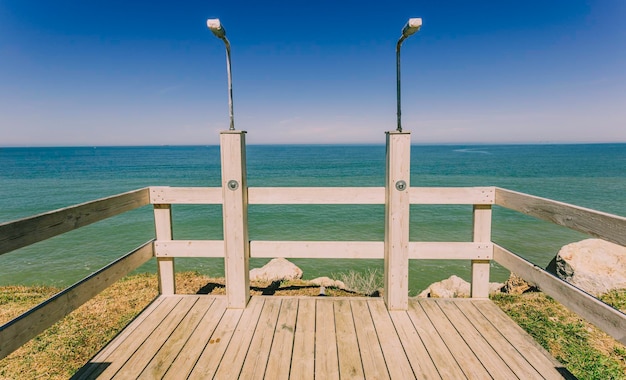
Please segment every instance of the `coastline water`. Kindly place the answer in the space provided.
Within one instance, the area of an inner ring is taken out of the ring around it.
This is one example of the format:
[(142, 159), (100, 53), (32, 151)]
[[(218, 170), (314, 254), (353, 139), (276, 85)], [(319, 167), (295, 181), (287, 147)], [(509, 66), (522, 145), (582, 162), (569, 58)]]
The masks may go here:
[[(0, 223), (148, 186), (220, 186), (219, 147), (215, 146), (146, 147), (0, 148)], [(497, 186), (619, 215), (626, 215), (626, 144), (577, 144), (573, 145), (413, 145), (411, 155), (411, 186)], [(152, 210), (145, 207), (49, 240), (0, 256), (0, 284), (43, 284), (66, 287), (153, 237)], [(248, 186), (384, 186), (385, 149), (384, 145), (295, 145), (247, 146)], [(269, 206), (251, 205), (249, 211), (251, 240), (358, 240), (381, 241), (384, 234), (384, 207), (380, 205), (362, 205), (350, 206), (328, 205)], [(493, 240), (544, 267), (562, 245), (588, 237), (496, 206), (494, 210)], [(471, 206), (411, 206), (411, 241), (469, 241), (471, 237)], [(174, 237), (180, 239), (218, 239), (222, 237), (221, 206), (173, 205)], [(412, 296), (429, 284), (454, 274), (469, 279), (469, 263), (465, 261), (411, 261), (410, 286)], [(382, 260), (329, 260), (292, 260), (304, 270), (305, 279), (335, 274), (351, 269), (382, 268)], [(177, 270), (195, 270), (213, 276), (223, 276), (223, 259), (176, 259)], [(491, 281), (503, 281), (508, 273), (494, 264)], [(154, 271), (154, 263), (142, 267), (141, 271)], [(252, 260), (251, 266), (261, 266), (266, 260)]]

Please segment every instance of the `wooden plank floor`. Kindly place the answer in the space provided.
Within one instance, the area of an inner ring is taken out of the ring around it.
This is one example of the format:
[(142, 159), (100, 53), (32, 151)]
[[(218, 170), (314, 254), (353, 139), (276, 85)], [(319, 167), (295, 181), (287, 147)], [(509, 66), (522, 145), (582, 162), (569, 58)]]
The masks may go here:
[(274, 297), (254, 296), (245, 310), (226, 309), (225, 296), (189, 295), (161, 296), (75, 375), (76, 379), (102, 378), (131, 379), (139, 378), (152, 379), (237, 379), (414, 379), (551, 379), (572, 378), (567, 371), (489, 300), (455, 299), (431, 299), (409, 300), (409, 310), (388, 312), (381, 298)]

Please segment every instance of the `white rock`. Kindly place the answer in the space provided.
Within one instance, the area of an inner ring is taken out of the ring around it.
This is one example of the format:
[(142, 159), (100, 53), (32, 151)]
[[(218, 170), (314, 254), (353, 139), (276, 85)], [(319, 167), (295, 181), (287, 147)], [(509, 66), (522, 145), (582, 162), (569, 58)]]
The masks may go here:
[(441, 298), (469, 297), (470, 293), (470, 283), (455, 275), (453, 275), (449, 278), (432, 284), (417, 297), (428, 298), (426, 297)]
[[(453, 274), (450, 278), (432, 284), (417, 296), (419, 297), (426, 298), (430, 297), (437, 298), (446, 298), (469, 297), (472, 284)], [(490, 294), (499, 292), (504, 285), (501, 283), (489, 283), (489, 292)]]
[(250, 281), (277, 281), (299, 279), (302, 277), (302, 270), (294, 264), (283, 258), (275, 258), (270, 261), (264, 266), (261, 268), (257, 268), (250, 270)]
[(308, 281), (311, 283), (318, 286), (331, 287), (337, 288), (340, 289), (345, 289), (345, 285), (342, 281), (336, 280), (334, 280), (328, 277), (319, 277)]
[(558, 277), (587, 292), (596, 296), (615, 289), (626, 289), (626, 247), (605, 241), (601, 239), (587, 239), (578, 242), (569, 244), (562, 247), (553, 261), (549, 266)]

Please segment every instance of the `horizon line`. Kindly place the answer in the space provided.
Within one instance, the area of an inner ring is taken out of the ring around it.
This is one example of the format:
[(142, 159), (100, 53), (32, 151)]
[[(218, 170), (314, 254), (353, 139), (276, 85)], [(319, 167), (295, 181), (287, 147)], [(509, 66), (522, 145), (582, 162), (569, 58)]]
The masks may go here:
[[(579, 142), (569, 142), (548, 141), (544, 142), (412, 142), (410, 146), (495, 146), (518, 145), (593, 145), (626, 144), (626, 141), (587, 142), (583, 141)], [(180, 147), (219, 147), (219, 144), (148, 144), (144, 145), (128, 144), (121, 144), (119, 145), (0, 145), (0, 149), (29, 148), (117, 148)], [(259, 143), (245, 144), (248, 146), (343, 146), (385, 146), (385, 143), (356, 143), (345, 142), (341, 143)]]

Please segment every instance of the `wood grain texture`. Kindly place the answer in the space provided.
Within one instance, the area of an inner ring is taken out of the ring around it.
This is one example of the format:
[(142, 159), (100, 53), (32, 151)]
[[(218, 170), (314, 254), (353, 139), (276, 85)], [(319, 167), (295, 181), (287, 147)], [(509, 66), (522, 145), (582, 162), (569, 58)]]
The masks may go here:
[(386, 132), (386, 164), (385, 209), (384, 266), (384, 298), (389, 310), (406, 310), (408, 301), (408, 271), (409, 249), (409, 212), (410, 206), (409, 202), (410, 180), (410, 132)]
[(249, 203), (252, 204), (384, 204), (384, 187), (252, 187), (248, 189)]
[[(491, 243), (492, 212), (491, 205), (473, 205), (473, 241), (480, 243)], [(478, 260), (472, 260), (471, 265), (472, 272), (471, 291), (471, 297), (476, 298), (487, 298), (489, 295), (490, 260), (480, 259)]]
[[(214, 348), (214, 344), (211, 344), (211, 338), (220, 323), (223, 319), (226, 313), (226, 297), (215, 297), (215, 301), (212, 303), (196, 329), (188, 331), (189, 336), (182, 349), (183, 354), (176, 357), (162, 377), (164, 380), (176, 380), (187, 377), (193, 370), (205, 349), (209, 346), (209, 349)], [(219, 345), (213, 357), (218, 360), (222, 357), (217, 355), (223, 346)], [(226, 318), (237, 318), (237, 313), (230, 311)], [(212, 340), (215, 343), (216, 336)], [(156, 378), (161, 377), (160, 373)]]
[(626, 217), (614, 215), (548, 199), (517, 192), (496, 187), (496, 204), (537, 218), (541, 219), (618, 244), (626, 247)]
[(65, 208), (10, 222), (0, 224), (0, 255), (47, 239), (114, 216), (149, 204), (149, 188), (145, 188)]
[(352, 318), (353, 317), (356, 336), (358, 340), (358, 349), (360, 353), (361, 363), (363, 367), (364, 378), (385, 380), (390, 378), (374, 324), (366, 300), (350, 300)]
[(180, 240), (160, 241), (158, 240), (154, 242), (155, 256), (158, 257), (224, 257), (224, 240)]
[(336, 301), (334, 307), (338, 357), (340, 379), (364, 379), (364, 374), (359, 347), (349, 298)]
[[(248, 208), (246, 170), (245, 132), (238, 131), (240, 133), (228, 132), (220, 133), (220, 145), (222, 172), (223, 218), (226, 288), (229, 307), (234, 308), (245, 308), (250, 296), (249, 273)], [(228, 184), (233, 183), (237, 185), (231, 188)]]
[(172, 333), (160, 347), (157, 353), (156, 353), (137, 378), (149, 380), (159, 377), (166, 372), (173, 361), (180, 355), (183, 348), (190, 336), (189, 331), (195, 330), (215, 300), (214, 298), (204, 297), (197, 298), (195, 303), (188, 313), (184, 317), (180, 324), (174, 328)]
[(215, 376), (217, 379), (234, 379), (238, 377), (241, 371), (241, 366), (235, 366), (231, 363), (243, 363), (247, 354), (264, 305), (264, 298), (256, 297), (251, 299), (247, 307), (246, 311), (242, 316), (240, 322), (237, 326), (232, 338), (233, 344), (229, 344), (225, 352)]
[(530, 262), (498, 245), (494, 245), (494, 260), (527, 281), (539, 287), (541, 291), (552, 297), (570, 310), (593, 324), (622, 343), (626, 345), (626, 315), (585, 292), (556, 277)]
[[(157, 257), (157, 267), (159, 290), (160, 294), (167, 295), (171, 295), (176, 293), (175, 278), (175, 265), (173, 257)], [(156, 240), (171, 241), (173, 236), (172, 223), (172, 218), (171, 205), (167, 204), (154, 204), (153, 208)]]
[(409, 300), (409, 311), (388, 311), (382, 298), (284, 297), (253, 296), (246, 309), (227, 309), (226, 296), (194, 295), (175, 295), (160, 297), (134, 322), (86, 365), (79, 378), (136, 378), (140, 371), (139, 378), (247, 379), (254, 378), (277, 379), (350, 379), (454, 379), (475, 378), (514, 379), (561, 378), (568, 373), (521, 329), (489, 300), (463, 299), (439, 300), (429, 299)]
[(292, 298), (282, 299), (281, 306), (268, 359), (266, 370), (266, 374), (277, 380), (285, 379), (289, 379), (291, 366), (296, 325), (296, 319), (298, 312), (298, 299)]
[(74, 310), (117, 281), (153, 257), (152, 241), (151, 240), (133, 251), (50, 298), (16, 318), (0, 326), (0, 359), (3, 358)]
[(334, 310), (334, 304), (325, 300), (319, 300), (316, 302), (315, 337), (315, 379), (324, 379), (335, 380), (339, 379), (339, 367), (337, 347), (337, 339), (335, 327)]
[(441, 205), (448, 204), (468, 205), (481, 204), (494, 204), (495, 200), (495, 187), (412, 187), (409, 193), (410, 204), (437, 204)]
[(218, 187), (159, 187), (153, 186), (149, 188), (150, 192), (150, 202), (153, 204), (222, 204), (222, 188)]
[(315, 344), (316, 328), (315, 324), (316, 316), (316, 298), (298, 299), (298, 309), (292, 356), (292, 361), (290, 371), (290, 377), (294, 379), (311, 380), (315, 379)]
[[(291, 258), (312, 258), (384, 259), (384, 242), (357, 241), (250, 241), (250, 258), (274, 258), (278, 257)], [(493, 243), (463, 242), (409, 242), (409, 259), (440, 259), (463, 260), (490, 260), (493, 256)], [(223, 240), (175, 240), (173, 241), (155, 241), (155, 256), (160, 257), (224, 257)]]
[[(519, 350), (525, 358), (540, 374), (543, 379), (576, 379), (565, 368), (534, 340), (519, 326), (515, 323), (500, 309), (492, 302), (488, 300), (475, 300), (471, 304), (480, 311), (484, 318), (490, 322), (492, 327), (505, 337), (509, 344)], [(527, 373), (518, 373), (518, 377), (521, 379), (529, 378)]]
[[(375, 204), (385, 204), (385, 191), (384, 187), (248, 187), (248, 198), (249, 204)], [(450, 204), (466, 205), (495, 203), (495, 187), (412, 187), (409, 191), (409, 203), (414, 204), (437, 204), (441, 205)], [(150, 186), (150, 203), (157, 204), (222, 204), (222, 189), (218, 187), (174, 187)]]

